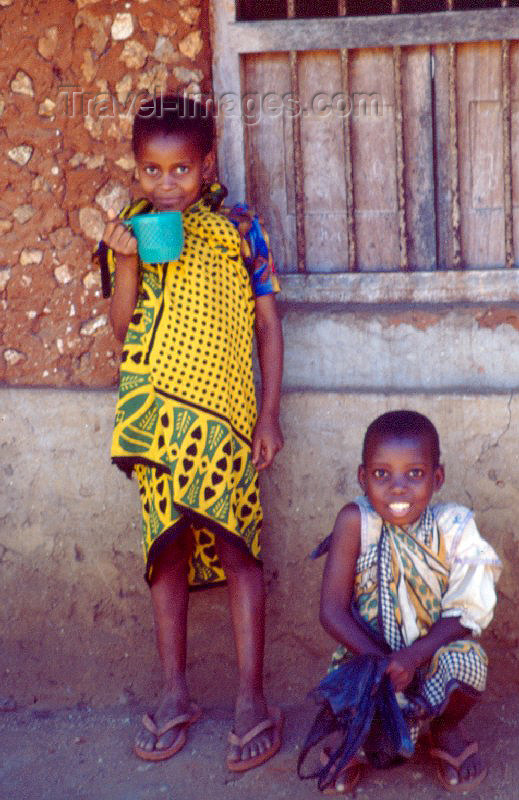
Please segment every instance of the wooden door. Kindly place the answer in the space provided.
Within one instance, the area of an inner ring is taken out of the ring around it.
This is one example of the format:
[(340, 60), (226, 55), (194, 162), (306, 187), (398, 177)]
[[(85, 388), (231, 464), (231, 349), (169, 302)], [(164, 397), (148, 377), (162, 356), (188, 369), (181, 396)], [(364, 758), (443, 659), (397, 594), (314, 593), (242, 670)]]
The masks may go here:
[[(497, 268), (519, 264), (519, 170), (517, 166), (519, 109), (519, 42), (499, 39), (504, 35), (519, 37), (519, 9), (497, 9), (478, 12), (453, 12), (446, 27), (442, 14), (407, 15), (406, 25), (390, 27), (396, 19), (388, 17), (376, 33), (363, 20), (288, 20), (260, 23), (235, 23), (217, 14), (215, 42), (227, 31), (228, 43), (237, 50), (232, 81), (223, 68), (214, 76), (217, 93), (230, 85), (240, 104), (241, 118), (220, 115), (223, 161), (234, 155), (230, 167), (224, 162), (224, 170), (262, 213), (270, 231), (281, 271), (339, 272), (352, 271), (433, 270), (451, 268)], [(367, 46), (351, 46), (363, 36)], [(477, 41), (484, 28), (489, 41)]]

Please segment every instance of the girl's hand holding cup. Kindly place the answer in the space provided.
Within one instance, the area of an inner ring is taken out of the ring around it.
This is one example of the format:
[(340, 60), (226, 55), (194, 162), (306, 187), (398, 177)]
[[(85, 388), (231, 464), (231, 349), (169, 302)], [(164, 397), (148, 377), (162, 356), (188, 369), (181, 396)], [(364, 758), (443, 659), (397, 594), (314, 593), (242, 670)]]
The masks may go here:
[(131, 258), (138, 254), (143, 262), (152, 263), (165, 262), (177, 260), (182, 252), (184, 241), (182, 215), (181, 211), (168, 211), (137, 214), (124, 222), (118, 219), (111, 208), (108, 213), (109, 221), (106, 225), (103, 238), (108, 247), (112, 249), (121, 261), (121, 256)]
[[(105, 227), (103, 235), (103, 239), (107, 246), (112, 249), (117, 256), (137, 256), (137, 241), (130, 228), (125, 225), (118, 219), (115, 211), (111, 208), (108, 212), (108, 222)], [(134, 262), (137, 264), (137, 257)]]

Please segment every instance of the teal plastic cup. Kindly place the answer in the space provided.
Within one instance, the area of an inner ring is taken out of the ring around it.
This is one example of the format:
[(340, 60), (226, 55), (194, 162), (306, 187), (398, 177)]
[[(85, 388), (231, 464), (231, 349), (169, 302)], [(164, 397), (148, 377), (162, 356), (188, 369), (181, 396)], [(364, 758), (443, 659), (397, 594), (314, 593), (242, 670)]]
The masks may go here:
[(123, 222), (131, 228), (137, 242), (139, 256), (143, 262), (152, 263), (177, 260), (182, 252), (184, 241), (182, 218), (182, 211), (164, 211), (138, 214)]

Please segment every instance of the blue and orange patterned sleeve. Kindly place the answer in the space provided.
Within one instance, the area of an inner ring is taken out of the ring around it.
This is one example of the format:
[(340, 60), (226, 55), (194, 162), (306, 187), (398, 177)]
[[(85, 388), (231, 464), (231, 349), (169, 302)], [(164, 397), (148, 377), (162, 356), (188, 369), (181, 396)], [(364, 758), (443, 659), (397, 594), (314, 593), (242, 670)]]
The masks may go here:
[(240, 234), (241, 242), (241, 254), (250, 277), (253, 291), (256, 297), (279, 292), (280, 286), (275, 270), (272, 255), (269, 244), (269, 237), (258, 214), (244, 204), (238, 204), (226, 211), (230, 220), (235, 226)]

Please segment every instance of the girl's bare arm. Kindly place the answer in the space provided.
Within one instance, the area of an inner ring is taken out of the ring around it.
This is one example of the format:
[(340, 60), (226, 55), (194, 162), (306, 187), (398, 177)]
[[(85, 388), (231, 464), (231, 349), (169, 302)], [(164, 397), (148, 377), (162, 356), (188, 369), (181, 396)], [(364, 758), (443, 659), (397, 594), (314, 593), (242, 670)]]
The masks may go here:
[(126, 256), (119, 254), (116, 259), (115, 286), (110, 309), (110, 319), (115, 336), (119, 341), (124, 342), (128, 326), (136, 306), (138, 289), (138, 272), (136, 256)]
[(411, 682), (416, 669), (423, 664), (427, 664), (438, 649), (455, 640), (466, 638), (471, 632), (460, 624), (458, 617), (447, 617), (434, 623), (425, 636), (418, 639), (411, 645), (393, 653), (392, 658), (387, 670), (396, 691), (403, 691)]
[(358, 625), (350, 612), (350, 606), (353, 594), (356, 564), (360, 549), (361, 516), (358, 506), (354, 503), (350, 503), (339, 512), (333, 530), (328, 554), (324, 570), (321, 590), (320, 613), (320, 621), (325, 630), (335, 639), (354, 653), (361, 654), (384, 655), (382, 651)]
[(257, 469), (261, 470), (269, 466), (277, 453), (283, 446), (283, 439), (279, 422), (280, 400), (283, 363), (283, 341), (281, 324), (277, 310), (275, 294), (267, 294), (256, 298), (256, 333), (258, 353), (262, 381), (260, 411), (253, 435), (252, 452), (252, 460)]

